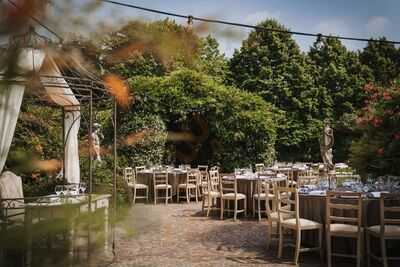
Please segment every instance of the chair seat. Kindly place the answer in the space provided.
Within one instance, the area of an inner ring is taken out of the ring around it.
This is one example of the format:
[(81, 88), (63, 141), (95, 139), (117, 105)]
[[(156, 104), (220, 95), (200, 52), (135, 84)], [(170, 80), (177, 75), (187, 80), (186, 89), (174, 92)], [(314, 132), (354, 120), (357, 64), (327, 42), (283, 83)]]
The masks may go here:
[[(265, 201), (266, 197), (266, 193), (261, 193), (259, 194), (257, 193), (252, 196), (256, 199), (261, 198), (259, 199), (264, 199)], [(268, 196), (271, 200), (272, 199), (274, 198), (274, 194), (270, 194), (269, 192)]]
[(207, 196), (210, 195), (212, 197), (219, 197), (220, 196), (220, 192), (212, 191), (210, 191), (206, 193), (203, 194)]
[[(358, 233), (358, 227), (355, 225), (345, 224), (341, 224), (337, 223), (335, 224), (331, 224), (330, 227), (330, 231), (332, 234), (355, 235)], [(361, 229), (362, 231), (362, 228)]]
[[(304, 230), (311, 229), (318, 229), (322, 228), (322, 224), (319, 223), (311, 220), (301, 218), (299, 219), (300, 229)], [(288, 228), (295, 229), (297, 228), (296, 223), (296, 219), (294, 218), (290, 218), (292, 219), (288, 219), (281, 222), (281, 225)]]
[(148, 185), (142, 184), (137, 184), (139, 183), (134, 184), (132, 183), (128, 183), (128, 186), (132, 188), (143, 189), (147, 189), (148, 187)]
[[(227, 193), (222, 195), (222, 199), (234, 200), (235, 198), (235, 194), (233, 193)], [(246, 195), (241, 193), (237, 193), (236, 195), (236, 199), (240, 200), (241, 199), (246, 199)]]
[[(385, 225), (384, 228), (384, 236), (387, 237), (400, 237), (400, 226), (398, 225)], [(379, 236), (380, 236), (380, 225), (373, 225), (375, 226), (368, 227), (368, 231), (372, 232), (374, 235)]]
[(156, 187), (154, 188), (159, 189), (167, 189), (172, 188), (172, 185), (168, 184), (159, 184), (154, 186)]
[(196, 185), (194, 184), (189, 184), (191, 183), (188, 184), (184, 183), (186, 184), (180, 184), (179, 183), (178, 188), (196, 188)]

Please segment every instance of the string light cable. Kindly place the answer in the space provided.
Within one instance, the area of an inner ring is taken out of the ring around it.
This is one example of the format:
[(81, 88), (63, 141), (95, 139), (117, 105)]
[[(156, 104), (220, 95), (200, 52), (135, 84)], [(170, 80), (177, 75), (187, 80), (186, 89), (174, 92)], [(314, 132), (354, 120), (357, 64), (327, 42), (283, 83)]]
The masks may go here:
[(99, 1), (111, 4), (135, 9), (158, 14), (174, 17), (183, 18), (192, 21), (198, 21), (210, 23), (220, 24), (239, 27), (253, 29), (262, 31), (266, 31), (284, 33), (295, 35), (322, 38), (333, 38), (337, 39), (353, 41), (372, 42), (384, 43), (395, 44), (400, 44), (400, 41), (396, 41), (383, 39), (361, 38), (344, 36), (334, 35), (329, 35), (318, 33), (310, 33), (270, 28), (257, 25), (253, 25), (240, 23), (221, 20), (198, 17), (190, 15), (185, 15), (154, 9), (144, 7), (112, 0), (99, 0)]

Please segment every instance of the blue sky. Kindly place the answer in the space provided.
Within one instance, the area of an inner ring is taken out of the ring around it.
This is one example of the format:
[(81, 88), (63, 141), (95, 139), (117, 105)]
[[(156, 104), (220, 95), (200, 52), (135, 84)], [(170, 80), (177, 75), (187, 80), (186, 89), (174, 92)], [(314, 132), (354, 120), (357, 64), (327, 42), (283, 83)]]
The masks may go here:
[[(274, 18), (292, 30), (319, 33), (368, 38), (373, 37), (385, 36), (389, 39), (400, 40), (400, 32), (396, 26), (400, 24), (400, 17), (398, 13), (400, 9), (400, 1), (396, 0), (314, 0), (249, 0), (245, 1), (233, 0), (200, 0), (196, 1), (192, 0), (181, 1), (177, 0), (119, 0), (119, 1), (156, 9), (197, 16), (226, 20), (243, 23), (254, 24), (266, 18)], [(105, 4), (97, 11), (96, 18), (110, 24), (114, 24), (124, 20), (134, 19), (153, 20), (166, 18), (166, 16), (137, 11), (133, 9), (117, 7), (109, 4)], [(223, 26), (210, 26), (207, 31), (202, 33), (203, 35), (209, 33), (220, 41), (220, 48), (228, 57), (232, 55), (235, 48), (239, 48), (243, 39), (247, 36), (249, 30), (239, 28)], [(304, 37), (295, 37), (301, 48), (306, 51), (315, 39)], [(353, 50), (362, 48), (365, 44), (364, 42), (343, 42), (348, 48)], [(174, 19), (179, 23), (186, 23), (185, 19)]]

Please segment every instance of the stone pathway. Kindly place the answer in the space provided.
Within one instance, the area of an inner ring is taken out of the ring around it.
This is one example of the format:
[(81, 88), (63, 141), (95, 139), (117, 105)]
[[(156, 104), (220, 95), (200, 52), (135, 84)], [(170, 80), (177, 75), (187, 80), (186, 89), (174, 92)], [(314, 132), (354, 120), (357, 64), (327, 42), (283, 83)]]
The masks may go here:
[[(156, 266), (264, 266), (276, 267), (293, 266), (291, 262), (293, 255), (293, 249), (287, 248), (284, 253), (286, 257), (281, 261), (276, 259), (277, 249), (277, 243), (273, 243), (270, 250), (266, 251), (266, 225), (253, 219), (245, 219), (241, 218), (235, 222), (230, 218), (220, 221), (216, 214), (207, 218), (201, 212), (201, 204), (191, 204), (150, 205), (137, 204), (129, 210), (126, 218), (119, 223), (116, 235), (117, 241), (117, 260), (111, 267)], [(321, 266), (318, 255), (314, 253), (305, 253), (300, 256), (300, 266), (308, 267)]]

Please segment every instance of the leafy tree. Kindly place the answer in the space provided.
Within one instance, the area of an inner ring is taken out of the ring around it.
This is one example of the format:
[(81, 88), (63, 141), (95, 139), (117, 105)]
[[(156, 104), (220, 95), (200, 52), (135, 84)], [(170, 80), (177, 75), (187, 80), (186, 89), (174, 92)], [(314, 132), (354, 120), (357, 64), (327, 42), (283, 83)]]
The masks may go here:
[(213, 77), (215, 79), (220, 82), (224, 82), (228, 79), (229, 68), (228, 61), (225, 57), (225, 55), (220, 53), (219, 48), (218, 50), (219, 45), (216, 39), (209, 35), (206, 37), (201, 39), (200, 42), (199, 56), (197, 69), (201, 72)]
[(334, 159), (337, 161), (343, 161), (347, 160), (349, 147), (354, 136), (353, 126), (353, 122), (355, 118), (355, 113), (362, 105), (364, 96), (363, 87), (372, 76), (368, 68), (360, 63), (357, 53), (348, 51), (344, 45), (337, 38), (319, 38), (310, 49), (309, 56), (314, 67), (314, 74), (316, 85), (319, 89), (319, 98), (321, 119), (328, 119), (333, 123), (335, 130), (336, 142), (334, 152)]
[(176, 151), (175, 155), (176, 163), (180, 162), (218, 164), (229, 171), (238, 166), (247, 166), (251, 163), (258, 162), (271, 162), (275, 157), (274, 148), (276, 136), (276, 125), (280, 115), (273, 107), (254, 94), (241, 91), (235, 88), (224, 86), (206, 75), (187, 69), (182, 69), (171, 73), (168, 77), (140, 77), (129, 79), (130, 88), (135, 91), (136, 103), (131, 109), (131, 118), (135, 112), (159, 115), (168, 128), (168, 139)]
[(357, 127), (361, 133), (361, 138), (353, 140), (350, 158), (352, 165), (356, 167), (361, 174), (385, 175), (387, 174), (400, 175), (400, 156), (399, 152), (400, 146), (400, 88), (398, 83), (388, 87), (379, 87), (372, 84), (365, 85), (365, 91), (368, 97), (363, 108), (359, 111), (357, 121)]
[[(278, 151), (281, 159), (300, 159), (304, 155), (308, 156), (307, 160), (316, 159), (316, 155), (311, 150), (317, 142), (320, 129), (322, 125), (319, 120), (320, 112), (318, 97), (319, 93), (312, 76), (312, 69), (306, 57), (301, 52), (297, 44), (288, 33), (262, 30), (256, 30), (251, 32), (239, 50), (235, 52), (230, 62), (230, 69), (232, 73), (232, 80), (237, 87), (257, 94), (280, 109), (286, 112), (286, 121), (282, 122), (278, 137)], [(281, 30), (287, 30), (284, 26), (273, 20), (266, 20), (259, 26)]]
[[(372, 42), (370, 41), (360, 54), (360, 59), (362, 63), (366, 65), (372, 70), (376, 83), (386, 86), (393, 82), (397, 78), (399, 78), (400, 72), (400, 52), (393, 44), (381, 42)], [(387, 40), (384, 37), (378, 40)]]

